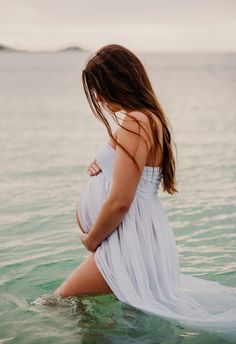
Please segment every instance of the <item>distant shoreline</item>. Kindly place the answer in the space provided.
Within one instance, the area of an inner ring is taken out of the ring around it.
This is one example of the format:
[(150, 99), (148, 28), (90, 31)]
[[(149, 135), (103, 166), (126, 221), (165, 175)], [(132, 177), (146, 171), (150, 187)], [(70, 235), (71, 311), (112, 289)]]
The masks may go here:
[(26, 53), (53, 53), (70, 52), (81, 53), (85, 52), (89, 53), (91, 51), (82, 48), (78, 46), (71, 46), (64, 48), (58, 49), (53, 51), (43, 50), (36, 51), (32, 51), (25, 49), (17, 49), (0, 43), (0, 53), (3, 52), (7, 52)]
[[(39, 50), (33, 51), (25, 49), (17, 49), (4, 44), (0, 44), (0, 53), (21, 53), (38, 54), (42, 53), (43, 54), (65, 53), (92, 53), (92, 51), (82, 48), (78, 46), (67, 46), (69, 47), (62, 48), (55, 50)], [(149, 55), (181, 55), (186, 55), (209, 54), (207, 55), (213, 54), (211, 55), (220, 54), (222, 55), (227, 54), (236, 54), (236, 51), (153, 51), (147, 52), (143, 51), (145, 52), (139, 52), (140, 54)]]

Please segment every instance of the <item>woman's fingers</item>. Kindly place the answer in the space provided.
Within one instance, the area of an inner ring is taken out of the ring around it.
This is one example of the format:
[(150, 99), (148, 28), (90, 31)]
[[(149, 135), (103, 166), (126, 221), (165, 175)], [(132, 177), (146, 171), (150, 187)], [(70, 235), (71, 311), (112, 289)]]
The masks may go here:
[(91, 175), (98, 175), (101, 171), (101, 169), (97, 163), (96, 159), (89, 165), (88, 169), (88, 173)]
[(98, 164), (96, 158), (93, 163), (94, 163), (94, 165), (98, 168), (96, 169), (100, 170), (100, 166)]

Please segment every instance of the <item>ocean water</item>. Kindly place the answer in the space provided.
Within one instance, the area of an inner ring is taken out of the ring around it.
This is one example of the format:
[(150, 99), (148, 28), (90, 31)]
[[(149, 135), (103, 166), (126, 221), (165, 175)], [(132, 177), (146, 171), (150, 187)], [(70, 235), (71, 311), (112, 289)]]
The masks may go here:
[[(43, 306), (32, 304), (36, 298), (57, 288), (89, 253), (80, 241), (75, 215), (75, 209), (86, 174), (86, 168), (94, 157), (97, 147), (107, 136), (105, 128), (94, 117), (88, 105), (82, 89), (81, 71), (85, 64), (88, 53), (0, 53), (0, 137), (1, 150), (0, 169), (0, 343), (45, 343), (154, 343), (227, 343), (217, 336), (176, 326), (156, 316), (151, 316), (121, 302), (113, 295), (85, 296), (70, 299), (59, 304)], [(158, 54), (152, 55), (139, 55), (146, 68), (158, 97), (172, 125), (174, 140), (177, 146), (178, 166), (178, 185), (179, 193), (175, 195), (159, 194), (173, 228), (179, 252), (181, 272), (220, 282), (226, 285), (236, 287), (236, 66), (236, 54)]]

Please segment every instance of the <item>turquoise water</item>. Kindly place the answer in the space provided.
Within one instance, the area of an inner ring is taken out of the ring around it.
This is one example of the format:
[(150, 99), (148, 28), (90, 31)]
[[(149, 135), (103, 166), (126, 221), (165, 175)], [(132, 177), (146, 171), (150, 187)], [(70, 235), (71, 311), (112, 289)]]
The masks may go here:
[[(31, 304), (39, 295), (52, 292), (83, 260), (88, 253), (80, 241), (75, 215), (75, 208), (81, 188), (86, 177), (86, 167), (94, 157), (97, 147), (106, 137), (106, 132), (101, 123), (93, 117), (82, 90), (81, 71), (88, 55), (84, 53), (38, 54), (0, 53), (0, 141), (1, 145), (0, 180), (0, 202), (1, 206), (0, 229), (0, 343), (146, 343), (227, 343), (215, 335), (185, 329), (120, 302), (114, 295), (90, 296), (69, 299), (60, 305), (42, 306)], [(180, 256), (181, 272), (220, 282), (226, 285), (236, 287), (236, 140), (235, 136), (236, 122), (236, 59), (234, 54), (212, 54), (168, 55), (141, 55), (158, 96), (172, 124), (178, 151), (178, 170), (179, 194), (174, 196), (159, 194), (174, 230)]]

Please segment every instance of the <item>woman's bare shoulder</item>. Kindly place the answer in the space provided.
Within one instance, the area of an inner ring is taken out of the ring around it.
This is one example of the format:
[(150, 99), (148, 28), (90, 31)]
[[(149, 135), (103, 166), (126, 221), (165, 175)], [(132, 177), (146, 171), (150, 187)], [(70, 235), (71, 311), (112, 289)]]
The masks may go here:
[[(152, 142), (150, 142), (152, 145), (153, 141), (152, 136), (152, 132), (149, 119), (148, 118), (144, 112), (135, 110), (136, 111), (131, 111), (126, 115), (124, 117), (121, 123), (121, 128), (120, 126), (112, 133), (115, 140), (117, 140), (117, 136), (121, 130), (125, 130), (122, 128), (126, 128), (130, 129), (131, 122), (139, 123), (145, 129), (143, 132), (147, 131), (149, 135), (149, 140)], [(162, 136), (162, 125), (161, 121), (157, 116), (150, 112), (149, 112), (153, 117), (156, 122), (157, 127), (158, 131), (161, 135), (159, 136)], [(110, 138), (109, 137), (109, 141), (114, 148), (116, 146), (116, 142)], [(148, 136), (147, 136), (145, 135), (147, 139), (148, 137)], [(151, 136), (151, 141), (150, 139)]]
[[(128, 113), (128, 116), (125, 116), (124, 120), (126, 121), (133, 120), (138, 120), (141, 125), (147, 130), (151, 138), (152, 138), (151, 141), (153, 144), (152, 131), (152, 130), (150, 122), (148, 117), (144, 112), (138, 111), (133, 111)], [(149, 113), (155, 121), (157, 129), (158, 132), (160, 137), (162, 137), (163, 131), (163, 126), (161, 121), (156, 115), (149, 111)]]

